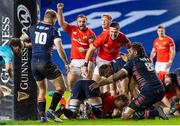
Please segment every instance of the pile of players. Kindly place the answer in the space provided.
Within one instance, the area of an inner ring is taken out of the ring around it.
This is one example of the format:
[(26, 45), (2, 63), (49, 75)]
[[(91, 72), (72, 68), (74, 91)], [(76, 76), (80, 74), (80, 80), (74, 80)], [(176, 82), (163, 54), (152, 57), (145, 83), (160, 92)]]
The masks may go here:
[[(60, 2), (57, 6), (57, 12), (50, 9), (46, 10), (44, 17), (44, 20), (30, 27), (19, 39), (13, 38), (9, 46), (11, 51), (20, 52), (20, 49), (25, 47), (32, 48), (32, 59), (31, 64), (33, 75), (38, 87), (38, 112), (41, 122), (46, 122), (48, 118), (58, 122), (63, 121), (59, 118), (63, 113), (68, 119), (85, 118), (108, 118), (117, 117), (125, 119), (139, 119), (159, 117), (163, 119), (168, 119), (167, 114), (179, 114), (180, 106), (179, 102), (180, 94), (180, 69), (178, 69), (173, 73), (169, 73), (175, 54), (175, 45), (173, 39), (165, 34), (165, 28), (161, 26), (157, 27), (158, 38), (154, 41), (154, 45), (150, 57), (148, 57), (141, 43), (135, 42), (131, 42), (126, 35), (120, 32), (120, 27), (118, 23), (112, 21), (111, 15), (107, 14), (101, 15), (102, 25), (103, 32), (96, 37), (95, 33), (91, 29), (87, 27), (87, 19), (85, 15), (79, 15), (77, 18), (77, 25), (72, 25), (66, 22), (63, 15), (64, 4)], [(61, 37), (54, 25), (57, 21), (64, 31), (68, 33), (71, 39), (71, 51), (70, 64), (63, 48)], [(68, 71), (67, 78), (67, 85), (66, 87), (61, 73), (51, 59), (53, 46), (55, 46), (59, 55), (63, 61)], [(49, 109), (45, 112), (46, 104), (46, 79), (48, 79), (55, 89)], [(63, 95), (67, 88), (72, 93), (67, 106), (61, 105), (57, 111), (56, 108)], [(121, 47), (126, 47), (128, 54), (120, 53)], [(155, 67), (154, 66), (153, 60), (155, 56), (157, 57)], [(7, 67), (7, 71), (11, 76), (12, 74)], [(95, 62), (94, 54), (97, 54)], [(6, 64), (10, 64), (12, 63), (7, 61)]]

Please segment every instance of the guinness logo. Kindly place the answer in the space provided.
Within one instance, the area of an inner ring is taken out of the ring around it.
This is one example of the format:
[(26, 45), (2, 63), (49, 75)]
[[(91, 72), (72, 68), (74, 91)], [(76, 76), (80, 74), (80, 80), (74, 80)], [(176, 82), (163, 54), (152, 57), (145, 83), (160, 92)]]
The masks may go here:
[(18, 91), (17, 101), (20, 101), (25, 100), (29, 98), (29, 94), (28, 94), (24, 92)]

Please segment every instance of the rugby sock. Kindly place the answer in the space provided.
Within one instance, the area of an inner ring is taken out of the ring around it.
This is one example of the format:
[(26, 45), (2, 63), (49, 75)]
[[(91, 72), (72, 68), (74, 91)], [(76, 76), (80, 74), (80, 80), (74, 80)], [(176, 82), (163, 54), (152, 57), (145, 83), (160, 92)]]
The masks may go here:
[(102, 104), (97, 104), (99, 105), (92, 105), (92, 111), (94, 115), (98, 118), (102, 118), (103, 114), (102, 116)]
[(60, 91), (55, 91), (55, 93), (53, 95), (50, 107), (49, 109), (54, 110), (55, 112), (56, 106), (57, 106), (59, 102), (62, 97), (62, 94), (64, 94)]
[(64, 109), (64, 114), (67, 118), (72, 119), (72, 118), (76, 118), (76, 113), (68, 109)]
[(46, 101), (45, 100), (43, 101), (38, 101), (38, 112), (40, 117), (44, 116), (46, 105)]

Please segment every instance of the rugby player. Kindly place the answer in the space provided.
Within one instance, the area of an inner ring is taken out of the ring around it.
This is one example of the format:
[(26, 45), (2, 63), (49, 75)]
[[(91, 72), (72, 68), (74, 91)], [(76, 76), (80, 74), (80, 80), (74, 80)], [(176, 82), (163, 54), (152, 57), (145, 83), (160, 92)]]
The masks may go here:
[[(68, 65), (68, 60), (65, 52), (62, 46), (62, 42), (61, 37), (58, 32), (54, 26), (54, 25), (57, 20), (57, 15), (55, 11), (51, 9), (47, 9), (44, 16), (44, 20), (30, 27), (20, 38), (23, 41), (31, 41), (32, 45), (32, 57), (31, 64), (32, 72), (37, 84), (38, 88), (38, 110), (41, 122), (46, 122), (47, 120), (46, 116), (47, 117), (54, 120), (55, 121), (62, 121), (55, 115), (55, 111), (56, 107), (60, 100), (65, 90), (65, 87), (63, 78), (61, 73), (57, 68), (55, 64), (52, 61), (51, 57), (52, 57), (53, 46), (54, 44), (56, 48), (59, 55), (63, 61), (65, 65)], [(51, 103), (48, 111), (45, 114), (46, 102), (46, 77), (55, 88), (55, 92), (53, 95)]]

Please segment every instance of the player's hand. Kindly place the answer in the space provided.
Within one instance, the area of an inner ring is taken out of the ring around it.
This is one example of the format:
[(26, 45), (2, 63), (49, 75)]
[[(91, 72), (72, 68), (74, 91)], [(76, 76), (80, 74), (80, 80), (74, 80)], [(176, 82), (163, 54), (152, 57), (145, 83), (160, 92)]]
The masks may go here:
[(173, 62), (168, 62), (167, 66), (166, 64), (166, 69), (169, 69), (171, 67), (172, 63)]
[(88, 70), (87, 66), (83, 66), (82, 68), (81, 66), (81, 71), (82, 75), (81, 73), (82, 77), (86, 78), (88, 75)]
[(99, 83), (94, 82), (94, 83), (89, 86), (89, 89), (92, 91), (95, 89), (100, 87)]
[(79, 52), (86, 52), (86, 49), (82, 48), (84, 47), (80, 47), (78, 48)]
[(57, 9), (60, 10), (62, 10), (64, 8), (64, 4), (62, 3), (58, 3), (57, 5)]

